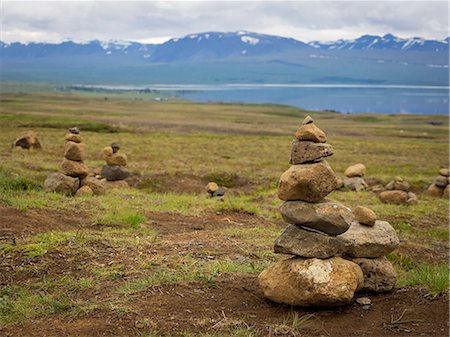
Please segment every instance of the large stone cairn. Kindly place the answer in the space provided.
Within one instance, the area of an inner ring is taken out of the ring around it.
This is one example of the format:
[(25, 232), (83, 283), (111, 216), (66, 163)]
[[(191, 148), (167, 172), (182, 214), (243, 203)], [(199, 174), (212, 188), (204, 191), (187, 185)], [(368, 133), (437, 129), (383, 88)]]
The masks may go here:
[(109, 187), (113, 187), (124, 188), (129, 187), (128, 183), (124, 180), (130, 176), (129, 171), (125, 168), (127, 165), (127, 155), (124, 153), (119, 153), (120, 145), (117, 143), (112, 143), (111, 146), (105, 147), (102, 152), (103, 157), (107, 163), (102, 167), (100, 175), (107, 181), (105, 185), (115, 185)]
[(86, 148), (82, 141), (78, 127), (69, 128), (69, 133), (65, 135), (64, 158), (61, 164), (60, 169), (61, 172), (50, 174), (44, 183), (44, 190), (49, 191), (58, 192), (68, 194), (93, 194), (92, 190), (89, 191), (87, 187), (84, 187), (81, 181), (87, 177), (90, 171), (88, 167), (83, 162), (86, 158)]
[(337, 187), (337, 176), (324, 158), (333, 154), (332, 145), (326, 144), (326, 134), (314, 124), (312, 118), (308, 116), (296, 132), (291, 151), (291, 167), (280, 177), (278, 197), (284, 202), (280, 208), (282, 217), (289, 225), (275, 242), (274, 249), (275, 253), (289, 254), (293, 257), (278, 261), (267, 268), (259, 275), (259, 283), (266, 297), (276, 302), (290, 305), (309, 306), (336, 306), (350, 303), (356, 291), (363, 290), (382, 292), (392, 290), (396, 280), (395, 270), (384, 256), (398, 247), (399, 241), (394, 229), (386, 221), (378, 221), (374, 212), (362, 206), (355, 207), (353, 211), (341, 204), (324, 198)]
[(449, 169), (443, 168), (439, 170), (439, 175), (435, 178), (433, 182), (428, 188), (426, 192), (427, 195), (434, 197), (438, 197), (449, 198), (450, 173)]

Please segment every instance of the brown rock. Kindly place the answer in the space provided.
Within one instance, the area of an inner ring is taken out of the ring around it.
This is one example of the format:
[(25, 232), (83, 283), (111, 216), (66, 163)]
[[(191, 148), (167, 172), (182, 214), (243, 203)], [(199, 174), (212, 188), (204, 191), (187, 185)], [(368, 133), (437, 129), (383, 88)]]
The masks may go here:
[(61, 169), (63, 174), (73, 177), (85, 177), (89, 174), (89, 169), (84, 163), (67, 159), (64, 159), (61, 165)]
[(294, 140), (292, 144), (290, 164), (294, 164), (295, 165), (310, 162), (315, 162), (319, 161), (323, 158), (333, 155), (333, 150), (331, 145), (323, 143), (316, 143), (308, 141), (302, 141)]
[(450, 184), (448, 185), (447, 185), (443, 192), (442, 197), (448, 199), (449, 199), (449, 190)]
[(449, 184), (448, 177), (443, 176), (439, 175), (434, 179), (433, 184), (439, 187), (443, 187), (444, 188)]
[(408, 193), (406, 191), (396, 190), (389, 190), (381, 192), (378, 196), (379, 198), (383, 203), (396, 204), (407, 204), (408, 197)]
[(426, 192), (427, 195), (433, 197), (442, 197), (444, 190), (444, 188), (443, 187), (439, 187), (434, 184), (431, 184), (428, 188)]
[(349, 229), (344, 233), (336, 237), (343, 240), (346, 246), (346, 250), (345, 254), (352, 257), (356, 257), (377, 258), (388, 254), (394, 250), (399, 246), (399, 239), (395, 230), (388, 222), (377, 220), (372, 227), (361, 225), (357, 222), (353, 222)]
[(359, 163), (348, 167), (345, 171), (344, 173), (346, 177), (360, 177), (364, 176), (366, 169), (365, 165)]
[(214, 194), (214, 192), (216, 192), (219, 188), (220, 187), (216, 184), (218, 183), (213, 182), (209, 182), (205, 188), (208, 193), (210, 194)]
[(395, 286), (396, 282), (396, 273), (391, 263), (384, 256), (379, 258), (370, 259), (366, 258), (356, 258), (351, 260), (355, 263), (358, 264), (362, 271), (364, 276), (364, 284), (361, 291), (380, 292), (387, 292), (393, 290)]
[(404, 180), (398, 181), (400, 180), (395, 180), (393, 184), (393, 189), (396, 190), (400, 190), (408, 192), (410, 188), (410, 184), (406, 181)]
[(364, 281), (362, 272), (358, 265), (350, 261), (345, 260), (339, 257), (335, 257), (323, 260), (314, 258), (306, 259), (299, 257), (295, 257), (290, 259), (279, 261), (271, 265), (260, 274), (258, 278), (259, 284), (263, 291), (265, 296), (271, 300), (276, 302), (290, 305), (307, 306), (327, 307), (343, 305), (349, 303), (352, 299), (355, 292), (362, 286)]
[(32, 131), (28, 131), (19, 135), (14, 142), (14, 146), (23, 148), (24, 149), (40, 149), (42, 148), (36, 133)]
[(418, 199), (416, 195), (414, 193), (410, 192), (408, 192), (408, 196), (407, 203), (409, 205), (416, 204), (418, 203)]
[(81, 196), (85, 196), (92, 195), (94, 194), (92, 190), (89, 186), (85, 185), (85, 186), (80, 187), (77, 191), (75, 195), (76, 196), (80, 197)]
[(127, 181), (123, 180), (109, 181), (103, 179), (101, 180), (106, 190), (125, 189), (129, 189), (130, 187)]
[(86, 159), (86, 149), (85, 144), (73, 142), (74, 141), (66, 141), (64, 148), (65, 149), (64, 153), (64, 157), (67, 159), (75, 161), (82, 161)]
[(344, 181), (342, 178), (338, 177), (337, 178), (337, 185), (336, 189), (341, 189), (345, 186)]
[(65, 141), (71, 141), (77, 143), (81, 143), (82, 141), (82, 137), (78, 134), (69, 133), (65, 135)]
[(106, 158), (112, 155), (113, 154), (113, 150), (111, 146), (106, 146), (108, 147), (103, 148), (102, 153), (102, 158), (106, 160)]
[(354, 177), (348, 178), (347, 176), (344, 180), (344, 187), (352, 191), (360, 192), (366, 190), (368, 187), (367, 183), (365, 181), (362, 177)]
[(315, 143), (325, 143), (327, 140), (326, 134), (319, 128), (314, 124), (312, 123), (308, 123), (310, 124), (302, 124), (298, 129), (295, 134), (295, 137), (300, 141), (311, 141)]
[(298, 225), (310, 228), (335, 236), (344, 233), (350, 227), (351, 223), (355, 220), (350, 209), (339, 203), (327, 200), (317, 203), (310, 203), (302, 201), (288, 201), (282, 204), (280, 208), (280, 211), (284, 221), (291, 224)]
[(74, 178), (60, 173), (51, 173), (47, 178), (44, 183), (44, 190), (48, 192), (55, 192), (62, 193), (70, 195), (74, 194), (80, 186), (80, 182), (78, 178)]
[(322, 199), (336, 188), (337, 184), (337, 179), (335, 174), (327, 162), (324, 159), (322, 162), (316, 163), (296, 165), (291, 166), (280, 178), (278, 195), (280, 199), (285, 201), (292, 200), (300, 200), (310, 202), (316, 202)]
[(127, 158), (126, 154), (120, 153), (114, 153), (111, 155), (106, 157), (106, 161), (108, 165), (113, 166), (126, 166), (127, 164)]
[(306, 116), (302, 122), (302, 125), (310, 124), (314, 122), (312, 118), (312, 116), (311, 118), (308, 114), (308, 116)]
[(441, 176), (448, 177), (450, 176), (450, 172), (449, 169), (443, 168), (439, 170), (439, 173)]
[(361, 224), (369, 226), (373, 226), (374, 225), (377, 218), (376, 213), (372, 210), (366, 207), (362, 206), (357, 206), (353, 209), (353, 213), (357, 221)]
[(283, 233), (275, 240), (274, 249), (275, 253), (287, 254), (310, 258), (314, 257), (323, 259), (339, 255), (344, 252), (345, 246), (343, 241), (334, 237), (318, 232), (313, 231), (294, 225), (289, 225)]
[(88, 177), (81, 180), (81, 186), (87, 186), (92, 190), (94, 195), (101, 195), (105, 194), (106, 191), (104, 183), (100, 180), (94, 177)]

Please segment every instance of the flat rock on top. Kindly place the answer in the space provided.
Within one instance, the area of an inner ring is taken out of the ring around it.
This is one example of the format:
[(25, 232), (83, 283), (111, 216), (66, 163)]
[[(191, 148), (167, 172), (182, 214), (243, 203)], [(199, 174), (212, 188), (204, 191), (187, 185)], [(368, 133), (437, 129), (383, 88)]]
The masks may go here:
[(364, 176), (366, 169), (365, 165), (361, 163), (357, 163), (359, 164), (352, 165), (347, 168), (344, 173), (346, 177), (360, 177)]

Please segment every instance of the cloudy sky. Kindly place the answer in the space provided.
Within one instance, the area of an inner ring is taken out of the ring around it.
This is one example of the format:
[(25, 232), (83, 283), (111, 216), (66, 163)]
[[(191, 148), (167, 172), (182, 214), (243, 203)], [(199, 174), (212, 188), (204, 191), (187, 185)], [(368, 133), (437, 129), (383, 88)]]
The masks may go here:
[(246, 30), (262, 33), (292, 37), (303, 41), (320, 40), (324, 41), (342, 38), (354, 38), (364, 34), (372, 34), (383, 35), (388, 32), (403, 37), (418, 36), (428, 38), (442, 39), (448, 36), (448, 20), (449, 10), (447, 1), (252, 1), (83, 1), (7, 1), (1, 0), (1, 40), (8, 42), (18, 41), (25, 42), (37, 41), (56, 42), (69, 39), (80, 41), (97, 40), (128, 40), (152, 43), (161, 43), (173, 37), (179, 37), (192, 33), (211, 31), (231, 31)]

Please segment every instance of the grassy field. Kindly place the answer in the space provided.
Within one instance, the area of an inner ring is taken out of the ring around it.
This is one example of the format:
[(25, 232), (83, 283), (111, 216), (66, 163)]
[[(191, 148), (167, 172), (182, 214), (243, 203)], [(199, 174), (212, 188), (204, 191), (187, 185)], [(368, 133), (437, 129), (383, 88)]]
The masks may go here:
[[(336, 153), (327, 160), (340, 177), (347, 166), (360, 162), (367, 166), (366, 178), (386, 184), (397, 175), (408, 180), (419, 197), (418, 206), (401, 206), (381, 204), (372, 192), (335, 191), (329, 197), (350, 206), (365, 205), (375, 210), (379, 218), (390, 221), (401, 238), (401, 247), (389, 256), (399, 273), (398, 290), (417, 285), (421, 297), (447, 300), (448, 282), (448, 200), (426, 197), (423, 193), (442, 167), (448, 167), (449, 129), (447, 116), (406, 115), (351, 115), (306, 111), (286, 106), (266, 105), (200, 104), (180, 101), (158, 102), (114, 94), (95, 96), (23, 87), (20, 91), (3, 89), (0, 102), (0, 242), (0, 330), (15, 336), (56, 335), (68, 330), (70, 335), (109, 335), (156, 336), (164, 334), (218, 336), (299, 335), (316, 330), (322, 314), (266, 304), (257, 296), (256, 275), (270, 263), (282, 257), (272, 254), (273, 241), (285, 228), (277, 210), (281, 202), (276, 196), (278, 178), (289, 166), (290, 144), (297, 126), (308, 113), (326, 133)], [(122, 151), (128, 155), (133, 188), (111, 192), (104, 196), (72, 197), (44, 192), (41, 187), (47, 175), (58, 170), (63, 156), (63, 140), (68, 127), (79, 126), (88, 149), (87, 165), (92, 168), (103, 165), (100, 150), (113, 142), (120, 142)], [(16, 136), (26, 130), (36, 131), (43, 147), (41, 151), (29, 151), (10, 147)], [(211, 180), (229, 188), (223, 200), (208, 198), (203, 188)], [(372, 317), (376, 310), (368, 314), (384, 335), (398, 332), (395, 319)], [(254, 313), (238, 300), (262, 308)], [(349, 321), (362, 314), (355, 309)], [(114, 330), (118, 323), (124, 330)]]

